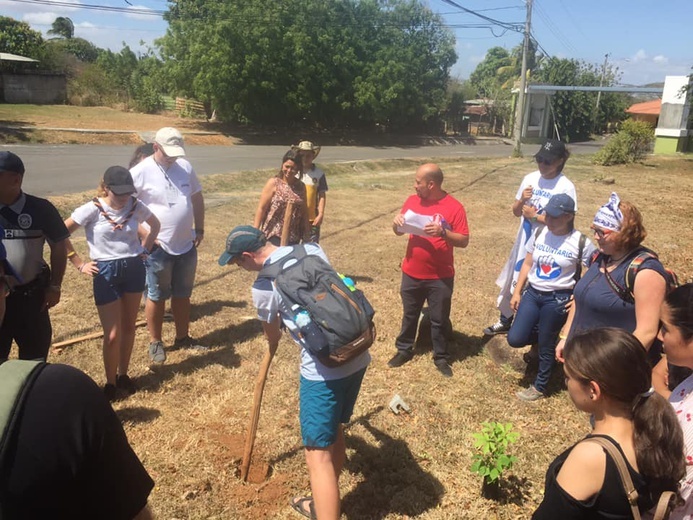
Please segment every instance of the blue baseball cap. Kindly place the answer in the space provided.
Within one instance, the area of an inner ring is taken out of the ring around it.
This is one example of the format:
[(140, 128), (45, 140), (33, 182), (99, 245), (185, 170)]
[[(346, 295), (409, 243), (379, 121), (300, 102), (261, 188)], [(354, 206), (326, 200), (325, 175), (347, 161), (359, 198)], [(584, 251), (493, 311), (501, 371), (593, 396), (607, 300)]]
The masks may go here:
[(566, 213), (575, 214), (575, 203), (572, 197), (564, 193), (552, 195), (544, 209), (545, 213), (552, 217), (557, 218)]
[(263, 247), (266, 243), (266, 238), (263, 232), (252, 226), (245, 225), (235, 227), (228, 236), (226, 242), (226, 248), (219, 258), (218, 263), (223, 266), (228, 264), (236, 257), (245, 252), (253, 252)]

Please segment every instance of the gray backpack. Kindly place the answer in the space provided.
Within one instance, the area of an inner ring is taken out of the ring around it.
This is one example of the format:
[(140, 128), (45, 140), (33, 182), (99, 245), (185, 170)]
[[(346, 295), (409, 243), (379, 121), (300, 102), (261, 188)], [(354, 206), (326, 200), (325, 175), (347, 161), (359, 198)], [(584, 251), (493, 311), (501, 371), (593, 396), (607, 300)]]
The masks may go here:
[(304, 245), (296, 245), (291, 253), (261, 270), (258, 277), (274, 280), (276, 289), (289, 309), (297, 305), (308, 312), (312, 320), (327, 338), (328, 350), (319, 352), (311, 352), (325, 365), (331, 367), (339, 366), (364, 352), (374, 343), (376, 333), (373, 322), (374, 310), (362, 292), (352, 286), (347, 286), (337, 272), (319, 256), (307, 254)]

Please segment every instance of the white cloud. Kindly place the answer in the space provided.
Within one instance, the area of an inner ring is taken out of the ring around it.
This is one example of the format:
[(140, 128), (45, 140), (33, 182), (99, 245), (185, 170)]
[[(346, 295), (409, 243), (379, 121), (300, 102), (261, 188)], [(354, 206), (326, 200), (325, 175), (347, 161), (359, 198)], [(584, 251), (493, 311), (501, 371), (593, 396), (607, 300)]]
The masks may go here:
[(662, 55), (658, 55), (653, 58), (653, 62), (661, 64), (667, 64), (669, 61), (670, 60), (666, 57)]
[(630, 59), (634, 62), (642, 61), (646, 60), (648, 56), (647, 56), (646, 52), (642, 49), (641, 49), (636, 52), (636, 54)]
[(30, 24), (37, 25), (46, 25), (50, 26), (55, 20), (60, 15), (54, 12), (34, 12), (32, 13), (28, 13), (23, 16), (22, 20)]

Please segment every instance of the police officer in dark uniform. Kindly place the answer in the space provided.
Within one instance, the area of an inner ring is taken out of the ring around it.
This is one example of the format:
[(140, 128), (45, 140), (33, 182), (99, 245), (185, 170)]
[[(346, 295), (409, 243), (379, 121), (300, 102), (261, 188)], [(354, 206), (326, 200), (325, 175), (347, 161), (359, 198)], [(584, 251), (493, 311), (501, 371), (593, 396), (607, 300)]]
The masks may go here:
[[(6, 303), (6, 314), (0, 330), (0, 360), (7, 359), (14, 339), (18, 343), (20, 359), (46, 359), (51, 343), (52, 331), (48, 310), (59, 302), (61, 294), (61, 286), (66, 266), (66, 239), (70, 236), (58, 211), (49, 201), (24, 193), (21, 188), (25, 171), (23, 162), (16, 154), (4, 150), (0, 155), (0, 224), (4, 229), (2, 241), (7, 251), (8, 261), (19, 277), (11, 282), (11, 290)], [(50, 266), (43, 259), (44, 246), (47, 241), (50, 249)]]

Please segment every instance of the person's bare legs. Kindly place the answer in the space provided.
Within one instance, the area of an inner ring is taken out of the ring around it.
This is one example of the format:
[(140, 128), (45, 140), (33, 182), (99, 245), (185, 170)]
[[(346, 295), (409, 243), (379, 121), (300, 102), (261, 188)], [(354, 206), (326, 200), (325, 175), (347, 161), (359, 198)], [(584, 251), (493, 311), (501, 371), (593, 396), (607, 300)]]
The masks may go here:
[(120, 324), (121, 322), (121, 302), (118, 300), (106, 304), (96, 306), (104, 333), (103, 340), (103, 356), (106, 379), (107, 384), (115, 385), (118, 365), (121, 336)]
[(136, 327), (135, 325), (142, 293), (124, 293), (120, 301), (121, 334), (118, 364), (118, 375), (127, 375), (134, 343)]
[(151, 342), (162, 341), (162, 334), (163, 320), (165, 309), (165, 300), (159, 301), (154, 301), (148, 298), (145, 304), (145, 315)]
[(345, 444), (341, 425), (339, 425), (335, 443), (325, 448), (305, 447), (305, 453), (316, 516), (321, 520), (338, 520), (340, 516), (340, 505), (339, 477), (345, 461)]
[[(178, 339), (183, 339), (188, 336), (189, 332), (190, 314), (191, 307), (190, 298), (176, 297), (172, 297), (171, 302), (171, 309), (174, 319), (176, 333), (175, 338)], [(163, 312), (162, 314), (162, 321), (163, 319)]]

